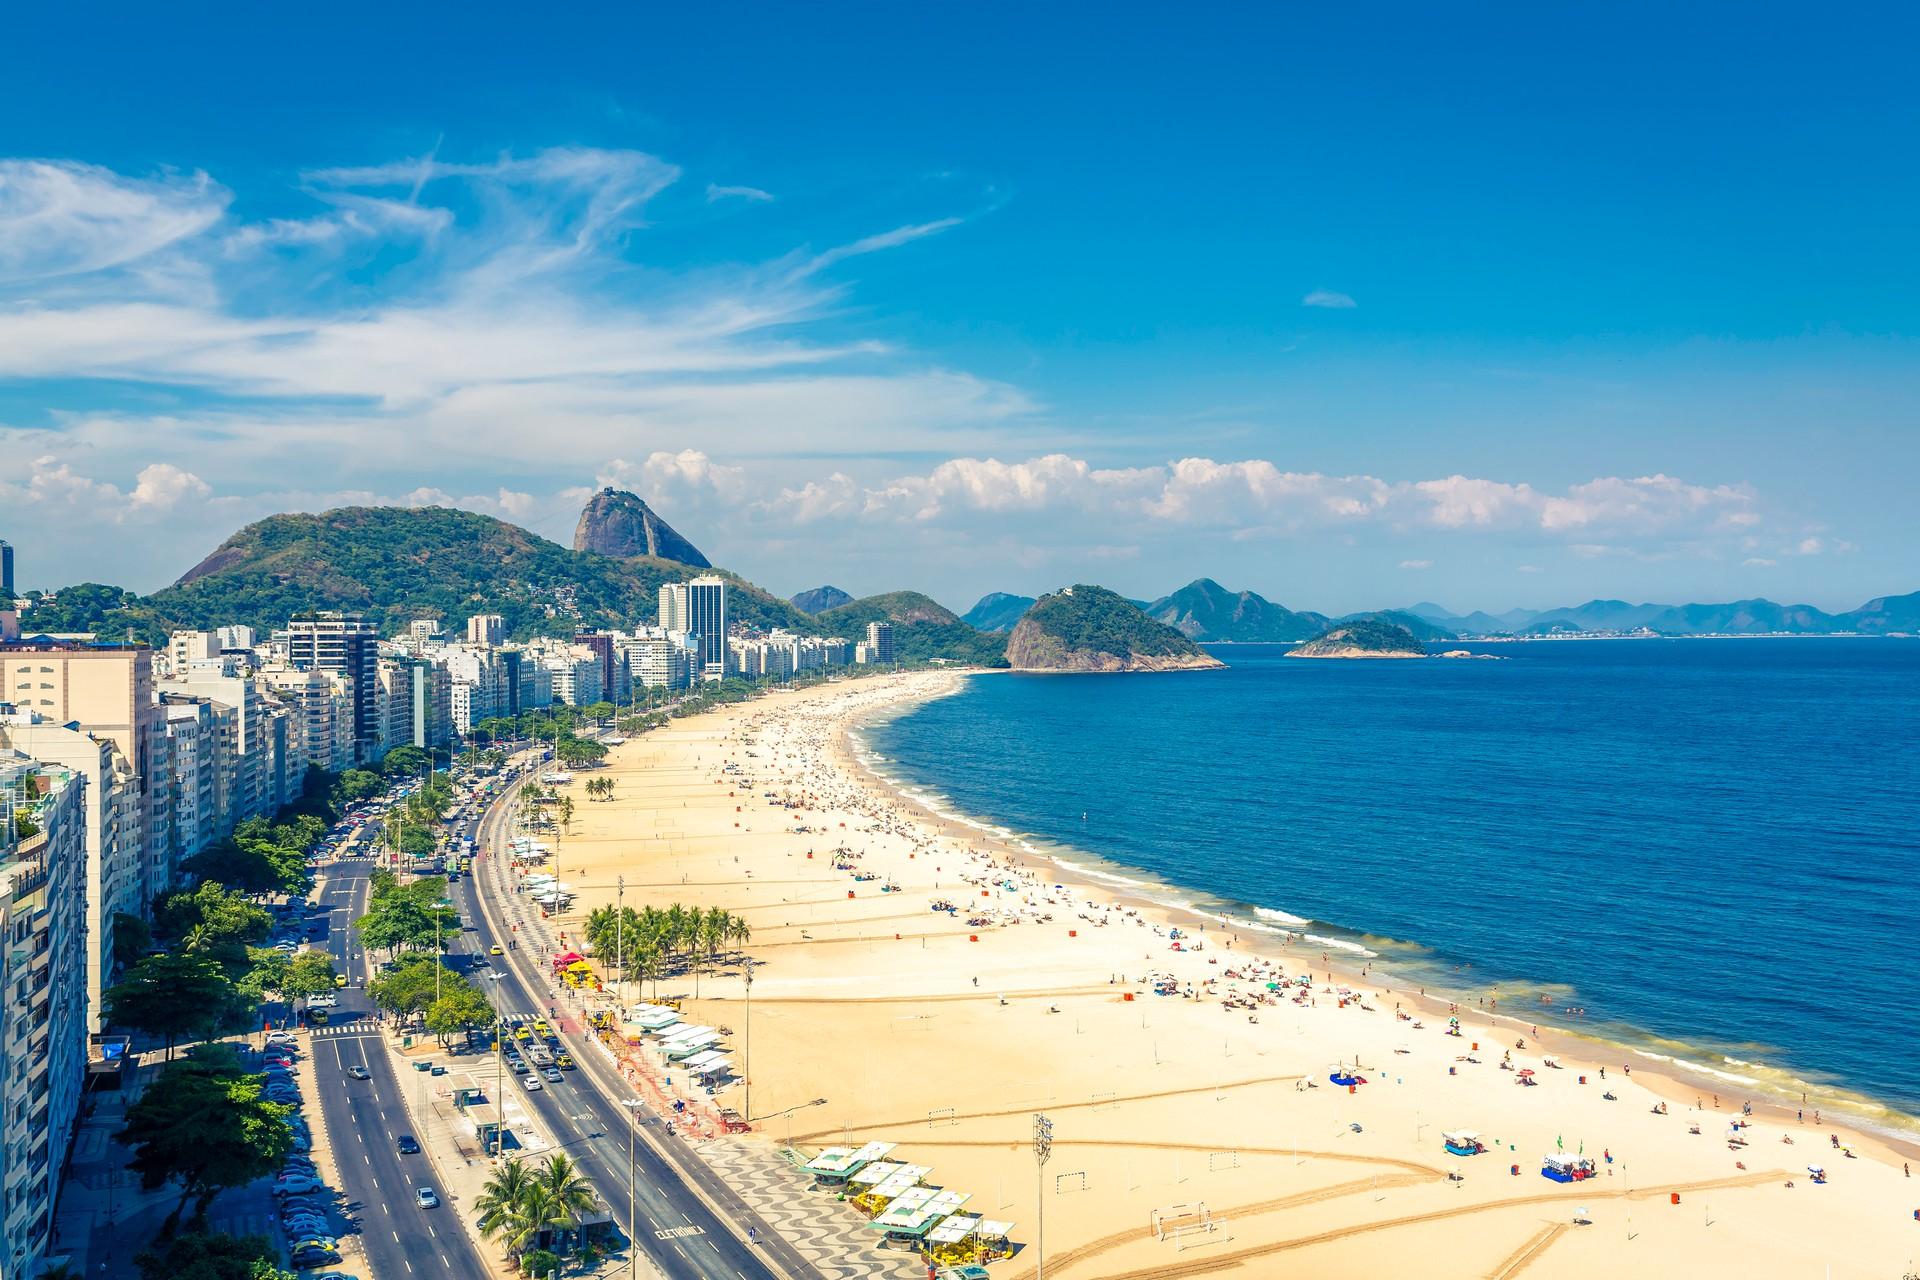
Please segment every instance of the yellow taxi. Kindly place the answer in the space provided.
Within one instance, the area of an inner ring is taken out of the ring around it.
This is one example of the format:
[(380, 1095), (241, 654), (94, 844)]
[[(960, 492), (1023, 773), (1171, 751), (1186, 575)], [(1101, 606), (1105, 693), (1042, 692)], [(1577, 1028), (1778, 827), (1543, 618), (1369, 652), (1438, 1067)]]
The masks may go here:
[(502, 947), (496, 944), (489, 947), (489, 955), (494, 956), (499, 956), (504, 954)]
[(544, 1037), (552, 1034), (552, 1029), (549, 1023), (543, 1019), (537, 1019), (533, 1024), (533, 1028), (536, 1033)]
[(337, 988), (344, 988), (348, 986), (348, 979), (346, 975), (342, 974), (335, 974), (334, 983)]

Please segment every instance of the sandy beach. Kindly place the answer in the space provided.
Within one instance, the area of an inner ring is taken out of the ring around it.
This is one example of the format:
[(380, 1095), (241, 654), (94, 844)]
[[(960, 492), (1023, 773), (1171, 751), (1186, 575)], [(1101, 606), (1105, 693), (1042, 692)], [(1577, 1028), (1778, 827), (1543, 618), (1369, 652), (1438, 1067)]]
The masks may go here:
[[(1536, 1036), (1326, 962), (1315, 944), (1203, 925), (1093, 883), (1072, 883), (1055, 867), (893, 793), (854, 757), (847, 731), (906, 702), (951, 693), (969, 676), (918, 672), (780, 694), (671, 725), (615, 748), (599, 775), (615, 781), (613, 800), (577, 802), (554, 862), (580, 896), (560, 926), (577, 938), (579, 918), (623, 889), (625, 905), (724, 907), (752, 924), (751, 1115), (759, 1139), (804, 1150), (879, 1139), (899, 1144), (892, 1157), (933, 1169), (924, 1181), (968, 1193), (967, 1210), (1015, 1222), (1020, 1255), (992, 1266), (997, 1277), (1032, 1276), (1042, 1200), (1048, 1277), (1157, 1277), (1235, 1274), (1511, 1276), (1529, 1268), (1561, 1275), (1900, 1276), (1920, 1253), (1920, 1191), (1898, 1146), (1768, 1105), (1743, 1118), (1740, 1097), (1704, 1092), (1635, 1060), (1582, 1061), (1595, 1047), (1570, 1037)], [(737, 1062), (748, 1026), (740, 964), (660, 983), (696, 1020), (725, 1028)], [(1558, 1151), (1594, 1160), (1595, 1177), (1565, 1185), (1541, 1177), (1542, 1157)], [(1053, 1155), (1039, 1175), (1029, 1141), (1036, 1110), (1053, 1118)], [(1442, 1132), (1477, 1131), (1486, 1154), (1450, 1156)], [(749, 1114), (746, 1086), (734, 1080), (719, 1100)], [(1328, 1079), (1343, 1068), (1366, 1079), (1349, 1090)], [(1156, 1233), (1160, 1219), (1205, 1229)]]

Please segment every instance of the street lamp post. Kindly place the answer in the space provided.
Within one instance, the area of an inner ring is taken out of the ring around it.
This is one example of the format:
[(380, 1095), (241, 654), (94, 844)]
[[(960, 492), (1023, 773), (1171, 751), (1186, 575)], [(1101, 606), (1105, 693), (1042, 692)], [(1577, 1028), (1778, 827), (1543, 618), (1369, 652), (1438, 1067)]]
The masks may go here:
[(643, 1104), (639, 1098), (631, 1098), (621, 1101), (629, 1114), (629, 1131), (627, 1137), (628, 1233), (629, 1237), (629, 1274), (637, 1277), (638, 1238), (635, 1199), (635, 1155), (634, 1151), (635, 1131), (639, 1124), (638, 1111)]
[(1032, 1146), (1036, 1161), (1037, 1199), (1036, 1280), (1044, 1280), (1044, 1167), (1050, 1157), (1052, 1145), (1052, 1122), (1045, 1114), (1035, 1113), (1034, 1120)]
[(743, 1120), (750, 1125), (753, 1118), (751, 1103), (751, 993), (753, 960), (749, 955), (745, 961), (744, 1075), (743, 1082), (745, 1091)]

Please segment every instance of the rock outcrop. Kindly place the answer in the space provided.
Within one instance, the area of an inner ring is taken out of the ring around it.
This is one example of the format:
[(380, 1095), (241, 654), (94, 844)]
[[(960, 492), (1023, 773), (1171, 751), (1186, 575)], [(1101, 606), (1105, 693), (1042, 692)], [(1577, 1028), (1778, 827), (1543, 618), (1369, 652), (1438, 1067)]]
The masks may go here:
[(1007, 641), (1007, 660), (1017, 670), (1060, 672), (1122, 672), (1186, 670), (1219, 668), (1225, 665), (1176, 630), (1147, 616), (1135, 604), (1104, 588), (1079, 584), (1039, 598), (1015, 626)]
[(605, 488), (588, 500), (576, 528), (573, 545), (575, 551), (592, 552), (618, 558), (646, 556), (702, 568), (712, 567), (707, 558), (654, 512), (644, 501), (632, 493)]
[(1367, 659), (1384, 658), (1426, 658), (1428, 654), (1409, 629), (1395, 624), (1374, 620), (1362, 620), (1337, 625), (1319, 636), (1294, 648), (1286, 656), (1294, 658)]

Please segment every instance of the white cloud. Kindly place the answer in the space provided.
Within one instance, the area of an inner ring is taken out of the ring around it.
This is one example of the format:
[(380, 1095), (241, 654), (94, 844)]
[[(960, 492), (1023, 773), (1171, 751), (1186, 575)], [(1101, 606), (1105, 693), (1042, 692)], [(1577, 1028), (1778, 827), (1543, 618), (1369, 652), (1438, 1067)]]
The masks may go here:
[(164, 511), (188, 499), (203, 498), (212, 492), (210, 486), (196, 475), (169, 463), (153, 463), (142, 469), (128, 500), (132, 507), (154, 511)]
[(727, 199), (742, 199), (752, 202), (772, 202), (775, 197), (768, 192), (751, 186), (737, 185), (717, 185), (710, 182), (706, 188), (707, 202), (712, 203)]
[(0, 286), (104, 272), (133, 264), (201, 234), (222, 218), (229, 194), (203, 173), (130, 178), (96, 166), (67, 161), (0, 159)]
[(1795, 548), (1797, 554), (1805, 556), (1817, 555), (1822, 553), (1825, 549), (1825, 542), (1819, 537), (1808, 537), (1801, 540)]
[(1357, 307), (1355, 299), (1345, 293), (1322, 289), (1315, 289), (1304, 296), (1301, 301), (1301, 306), (1308, 307), (1330, 309), (1353, 309)]
[(1742, 562), (1745, 567), (1775, 567), (1778, 563), (1776, 559), (1761, 557), (1749, 557)]
[(1400, 561), (1399, 567), (1404, 570), (1424, 570), (1432, 567), (1434, 561), (1427, 559), (1409, 559)]
[(208, 497), (212, 489), (201, 478), (170, 463), (150, 463), (138, 471), (132, 491), (123, 492), (117, 485), (81, 474), (69, 463), (49, 454), (33, 459), (24, 469), (24, 479), (0, 481), (0, 497), (5, 507), (30, 512), (40, 520), (63, 508), (72, 510), (89, 522), (123, 523), (132, 519), (165, 514), (184, 501)]

